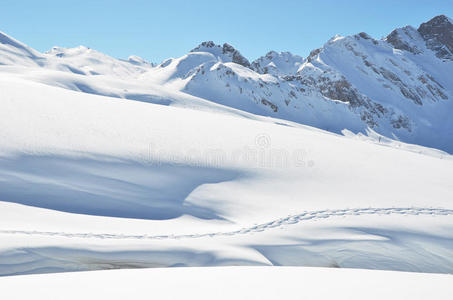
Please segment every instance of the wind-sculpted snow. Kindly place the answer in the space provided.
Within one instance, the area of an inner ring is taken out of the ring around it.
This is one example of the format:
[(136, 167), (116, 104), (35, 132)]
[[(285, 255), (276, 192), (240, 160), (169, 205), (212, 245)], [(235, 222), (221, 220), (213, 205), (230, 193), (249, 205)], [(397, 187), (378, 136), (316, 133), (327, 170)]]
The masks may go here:
[[(359, 208), (355, 209), (313, 211), (230, 232), (214, 232), (205, 234), (156, 236), (147, 234), (135, 235), (113, 233), (109, 234), (6, 230), (0, 231), (0, 236), (18, 241), (28, 241), (28, 244), (15, 251), (7, 250), (0, 253), (0, 276), (39, 273), (108, 269), (196, 266), (235, 266), (239, 265), (308, 266), (343, 268), (358, 268), (424, 272), (449, 273), (453, 270), (453, 259), (449, 254), (449, 250), (453, 244), (453, 237), (445, 232), (443, 236), (422, 227), (439, 221), (451, 229), (453, 224), (447, 220), (452, 214), (453, 210), (421, 208)], [(403, 223), (413, 224), (405, 229)], [(423, 222), (415, 227), (413, 222), (418, 222)]]
[[(366, 138), (348, 133), (342, 136), (279, 119), (262, 118), (223, 106), (206, 105), (203, 110), (161, 105), (86, 93), (50, 86), (50, 74), (37, 72), (28, 74), (1, 73), (0, 132), (0, 274), (4, 275), (118, 268), (235, 265), (293, 265), (382, 269), (431, 272), (449, 272), (453, 271), (452, 242), (452, 158), (447, 153), (394, 141), (370, 132)], [(216, 63), (257, 83), (275, 84), (275, 77), (258, 74), (235, 63)], [(196, 99), (176, 93), (175, 103), (201, 103)], [(123, 88), (134, 89), (116, 80), (118, 96)], [(103, 78), (83, 82), (96, 87)], [(71, 78), (85, 76), (59, 72)], [(62, 85), (71, 81), (60, 77)], [(35, 79), (49, 81), (44, 84)]]
[[(91, 215), (160, 220), (171, 219), (184, 215), (190, 215), (203, 219), (222, 219), (214, 210), (194, 204), (188, 204), (185, 200), (196, 188), (204, 184), (233, 180), (237, 175), (234, 171), (224, 170), (219, 170), (213, 167), (180, 166), (162, 162), (155, 166), (146, 167), (134, 161), (120, 160), (110, 157), (75, 159), (65, 157), (45, 156), (41, 157), (22, 156), (12, 159), (4, 158), (0, 160), (0, 178), (10, 177), (5, 181), (0, 181), (0, 199), (11, 202), (74, 213)], [(29, 186), (27, 189), (21, 189), (25, 182)], [(15, 175), (9, 177), (10, 172)]]
[(13, 230), (0, 230), (0, 233), (7, 234), (50, 236), (72, 238), (114, 239), (149, 239), (153, 240), (172, 239), (178, 239), (201, 238), (208, 237), (212, 238), (224, 236), (231, 236), (262, 232), (266, 230), (299, 223), (304, 221), (311, 220), (324, 219), (334, 217), (356, 216), (369, 215), (418, 215), (441, 216), (448, 216), (453, 215), (453, 210), (436, 208), (416, 208), (418, 207), (402, 208), (393, 207), (391, 208), (360, 208), (348, 209), (330, 210), (310, 211), (283, 218), (246, 228), (242, 228), (235, 231), (190, 234), (154, 235), (145, 234), (137, 235), (120, 234), (102, 233), (75, 233), (35, 231)]

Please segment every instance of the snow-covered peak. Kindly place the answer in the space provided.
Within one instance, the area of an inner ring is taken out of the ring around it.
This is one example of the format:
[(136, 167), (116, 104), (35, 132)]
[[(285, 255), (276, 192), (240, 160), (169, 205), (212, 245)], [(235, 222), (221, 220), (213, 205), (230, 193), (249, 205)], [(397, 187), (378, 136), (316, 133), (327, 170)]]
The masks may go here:
[[(213, 54), (208, 52), (202, 51), (199, 52), (195, 51), (178, 58), (170, 58), (165, 60), (155, 68), (148, 71), (144, 76), (146, 80), (160, 84), (174, 83), (174, 80), (178, 81), (185, 80), (206, 64), (210, 63), (211, 65), (218, 62), (218, 58)], [(184, 86), (183, 82), (180, 86)]]
[[(122, 77), (127, 76), (134, 76), (143, 73), (153, 66), (142, 59), (138, 57), (131, 57), (127, 60), (123, 60), (117, 59), (95, 50), (85, 46), (80, 46), (72, 48), (67, 48), (55, 46), (50, 50), (46, 52), (46, 54), (53, 64), (59, 66), (70, 66), (70, 70), (76, 73), (90, 75), (110, 75)], [(61, 67), (56, 68), (61, 69)]]
[(327, 53), (338, 52), (337, 55), (344, 53), (356, 52), (355, 48), (368, 47), (378, 46), (379, 42), (364, 32), (359, 33), (354, 35), (346, 36), (335, 35), (330, 39), (320, 48), (311, 51), (304, 64), (301, 65), (298, 71), (299, 72), (304, 68), (313, 64), (310, 63), (316, 60), (321, 64), (320, 55), (322, 52)]
[[(348, 36), (344, 36), (336, 35), (330, 39), (320, 48), (311, 51), (305, 62), (300, 67), (297, 72), (299, 73), (308, 66), (312, 67), (314, 65), (327, 65), (331, 63), (329, 57), (334, 60), (340, 59), (340, 56), (344, 54), (353, 54), (356, 56), (360, 56), (359, 52), (367, 48), (372, 48), (379, 45), (379, 41), (376, 40), (364, 32), (362, 32), (357, 34)], [(335, 58), (330, 56), (339, 56)]]
[(337, 41), (345, 38), (346, 37), (337, 34), (331, 38), (328, 42), (329, 43), (333, 43)]
[(406, 26), (402, 28), (398, 28), (394, 30), (387, 36), (385, 40), (389, 43), (396, 49), (408, 51), (414, 54), (418, 54), (422, 53), (425, 46), (425, 42), (420, 34), (414, 27), (410, 26)]
[(440, 15), (435, 17), (426, 23), (422, 23), (418, 29), (418, 31), (425, 40), (428, 48), (434, 51), (439, 58), (444, 59), (453, 60), (453, 23), (451, 19), (444, 15)]
[(154, 64), (150, 62), (149, 62), (143, 58), (135, 55), (132, 55), (128, 57), (127, 61), (132, 64), (140, 66), (154, 66)]
[(432, 19), (427, 22), (421, 24), (420, 27), (426, 26), (435, 27), (443, 27), (450, 26), (453, 24), (453, 20), (447, 16), (445, 15), (439, 15), (432, 18)]
[(212, 54), (216, 56), (221, 56), (222, 54), (222, 48), (220, 45), (216, 44), (212, 41), (207, 41), (203, 42), (199, 45), (190, 51), (191, 52), (207, 52)]
[(212, 54), (217, 57), (220, 61), (225, 62), (233, 62), (241, 65), (248, 68), (250, 67), (250, 63), (241, 53), (228, 43), (224, 43), (223, 46), (216, 44), (212, 41), (207, 41), (202, 43), (198, 46), (191, 50), (191, 52), (207, 52)]
[[(97, 51), (91, 49), (91, 48), (81, 45), (80, 46), (71, 48), (66, 48), (57, 46), (51, 47), (53, 48), (46, 52), (45, 53), (52, 56), (61, 57), (70, 57), (75, 56), (84, 55), (88, 53), (97, 52)], [(103, 55), (102, 53), (98, 52), (98, 53)]]
[(291, 75), (295, 74), (301, 65), (303, 64), (304, 60), (301, 56), (295, 55), (289, 52), (282, 52), (270, 51), (264, 56), (259, 58), (252, 62), (251, 68), (255, 71), (261, 74), (269, 74), (279, 76)]

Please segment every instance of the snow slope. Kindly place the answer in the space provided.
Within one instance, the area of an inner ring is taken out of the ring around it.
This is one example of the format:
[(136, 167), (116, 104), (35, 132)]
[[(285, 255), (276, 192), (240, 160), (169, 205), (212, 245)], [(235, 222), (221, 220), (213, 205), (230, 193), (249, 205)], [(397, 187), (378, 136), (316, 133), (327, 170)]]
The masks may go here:
[(42, 54), (9, 36), (2, 32), (0, 32), (0, 65), (13, 65), (36, 66), (40, 66), (45, 59)]
[(164, 299), (179, 299), (183, 298), (196, 299), (285, 299), (297, 297), (308, 299), (412, 299), (450, 299), (453, 289), (453, 279), (451, 275), (434, 275), (377, 271), (307, 268), (283, 268), (238, 267), (234, 268), (184, 268), (168, 269), (105, 271), (85, 273), (73, 273), (36, 276), (22, 276), (14, 278), (0, 278), (2, 293), (10, 299), (82, 299), (88, 298), (105, 299), (149, 299), (151, 294), (153, 298)]
[(415, 146), (389, 147), (388, 143), (350, 138), (275, 119), (250, 118), (239, 114), (195, 110), (82, 93), (43, 84), (10, 73), (0, 76), (2, 96), (0, 115), (0, 193), (2, 217), (0, 221), (0, 274), (5, 275), (114, 268), (165, 266), (272, 265), (333, 266), (431, 272), (449, 272), (453, 271), (452, 234), (453, 161), (450, 155)]

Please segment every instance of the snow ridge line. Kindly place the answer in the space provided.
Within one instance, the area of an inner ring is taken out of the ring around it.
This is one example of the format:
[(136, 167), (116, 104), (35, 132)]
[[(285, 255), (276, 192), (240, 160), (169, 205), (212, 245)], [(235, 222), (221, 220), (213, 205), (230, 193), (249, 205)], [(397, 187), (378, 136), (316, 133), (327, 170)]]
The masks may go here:
[(76, 233), (60, 232), (38, 231), (14, 230), (0, 230), (0, 234), (12, 234), (35, 235), (52, 236), (72, 238), (85, 238), (108, 239), (150, 239), (154, 240), (167, 239), (174, 239), (197, 238), (205, 237), (228, 236), (243, 234), (260, 232), (285, 225), (289, 225), (296, 224), (302, 221), (321, 219), (325, 219), (330, 217), (343, 216), (378, 215), (389, 215), (393, 214), (402, 215), (425, 215), (440, 216), (453, 215), (453, 210), (449, 209), (412, 207), (410, 208), (361, 208), (347, 209), (329, 210), (307, 211), (297, 215), (294, 215), (272, 221), (233, 231), (225, 232), (219, 232), (195, 234), (169, 235), (156, 235), (154, 236), (145, 234), (141, 235), (114, 234), (102, 233)]

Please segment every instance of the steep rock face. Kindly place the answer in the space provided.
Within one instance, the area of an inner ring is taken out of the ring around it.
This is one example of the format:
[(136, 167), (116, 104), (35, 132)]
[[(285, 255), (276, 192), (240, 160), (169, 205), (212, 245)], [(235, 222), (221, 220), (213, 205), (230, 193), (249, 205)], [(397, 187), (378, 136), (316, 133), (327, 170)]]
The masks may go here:
[(428, 48), (434, 51), (439, 58), (450, 60), (453, 60), (453, 21), (445, 15), (441, 15), (435, 17), (429, 21), (420, 25), (418, 31), (426, 42)]
[(414, 27), (410, 26), (405, 27), (396, 29), (387, 36), (386, 41), (390, 43), (396, 49), (402, 50), (410, 52), (414, 54), (419, 54), (423, 52), (424, 42), (423, 38), (420, 34)]
[(274, 51), (270, 51), (264, 56), (259, 58), (252, 62), (251, 68), (258, 73), (263, 74), (270, 74), (276, 76), (280, 76), (293, 75), (297, 72), (299, 68), (304, 62), (304, 60), (301, 56), (295, 55), (289, 52), (282, 52), (278, 53)]
[(232, 60), (232, 62), (236, 63), (245, 67), (250, 67), (250, 63), (245, 57), (241, 55), (239, 51), (238, 51), (232, 46), (226, 43), (225, 42), (222, 48), (222, 52), (224, 55), (228, 55), (231, 56)]

